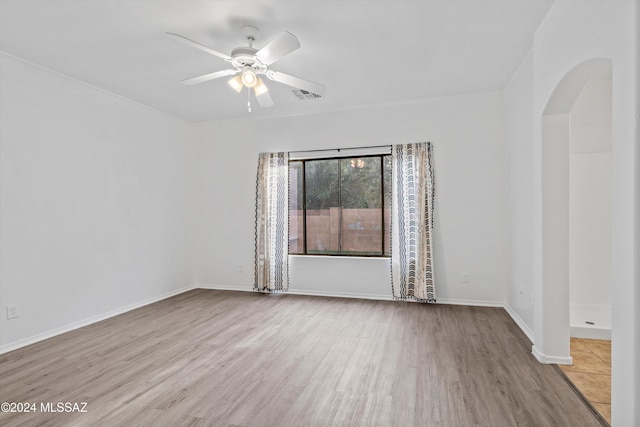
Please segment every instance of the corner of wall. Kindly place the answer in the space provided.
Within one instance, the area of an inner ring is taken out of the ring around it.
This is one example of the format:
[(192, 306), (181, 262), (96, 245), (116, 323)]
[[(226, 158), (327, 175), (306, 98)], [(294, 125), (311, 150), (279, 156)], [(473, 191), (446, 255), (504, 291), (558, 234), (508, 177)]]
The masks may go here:
[(546, 364), (573, 365), (572, 357), (562, 357), (550, 356), (543, 353), (539, 349), (536, 345), (532, 345), (532, 353), (534, 356), (540, 363)]

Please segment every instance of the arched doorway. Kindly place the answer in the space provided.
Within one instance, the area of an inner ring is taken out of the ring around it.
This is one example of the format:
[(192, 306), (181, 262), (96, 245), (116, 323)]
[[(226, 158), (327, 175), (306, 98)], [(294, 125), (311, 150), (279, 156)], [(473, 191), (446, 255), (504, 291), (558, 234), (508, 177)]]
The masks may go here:
[[(571, 338), (610, 341), (612, 318), (612, 182), (612, 67), (606, 67), (592, 78), (583, 89), (571, 110), (570, 127), (570, 161), (569, 256), (570, 314)], [(608, 348), (608, 343), (584, 341), (586, 344)], [(574, 354), (572, 349), (572, 357), (585, 355), (579, 351)], [(576, 340), (576, 351), (580, 344)]]
[(566, 74), (558, 84), (546, 105), (541, 120), (541, 274), (540, 281), (541, 291), (536, 302), (536, 338), (533, 353), (540, 360), (547, 363), (571, 364), (570, 349), (570, 257), (570, 241), (569, 237), (570, 223), (570, 168), (571, 111), (580, 94), (593, 77), (612, 67), (611, 60), (598, 58), (581, 63)]

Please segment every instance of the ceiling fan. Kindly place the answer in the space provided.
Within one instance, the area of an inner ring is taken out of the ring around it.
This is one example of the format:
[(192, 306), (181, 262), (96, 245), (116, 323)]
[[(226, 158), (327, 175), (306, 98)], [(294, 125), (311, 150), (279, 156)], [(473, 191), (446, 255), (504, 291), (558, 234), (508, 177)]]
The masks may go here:
[(243, 88), (247, 87), (249, 99), (248, 104), (249, 112), (251, 111), (250, 98), (250, 89), (253, 88), (258, 104), (262, 107), (272, 106), (273, 102), (268, 92), (268, 88), (260, 76), (264, 75), (269, 79), (289, 86), (302, 91), (320, 96), (324, 94), (326, 88), (322, 85), (268, 68), (278, 60), (300, 47), (298, 40), (292, 33), (284, 31), (259, 50), (254, 48), (253, 44), (259, 31), (257, 27), (251, 26), (244, 26), (243, 30), (249, 45), (234, 48), (229, 56), (175, 33), (166, 33), (172, 38), (229, 62), (234, 67), (183, 80), (184, 84), (193, 85), (228, 76), (233, 76), (227, 83), (239, 93)]

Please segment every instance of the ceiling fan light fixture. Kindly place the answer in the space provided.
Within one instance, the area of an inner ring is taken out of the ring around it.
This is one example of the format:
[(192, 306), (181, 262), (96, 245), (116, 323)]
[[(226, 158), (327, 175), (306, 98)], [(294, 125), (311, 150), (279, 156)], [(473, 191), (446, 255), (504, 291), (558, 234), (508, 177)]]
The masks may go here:
[(257, 82), (255, 86), (254, 87), (254, 91), (256, 96), (259, 96), (267, 92), (268, 92), (268, 88), (260, 77), (257, 77)]
[(255, 86), (256, 86), (258, 77), (256, 75), (252, 67), (250, 66), (245, 66), (243, 69), (241, 78), (242, 82), (246, 87), (251, 88)]
[[(181, 42), (231, 63), (232, 67), (183, 80), (182, 84), (193, 85), (229, 76), (228, 84), (239, 94), (245, 87), (249, 89), (253, 88), (258, 104), (262, 107), (269, 107), (274, 105), (268, 88), (260, 76), (265, 75), (272, 81), (294, 88), (294, 93), (300, 92), (315, 98), (321, 97), (325, 91), (325, 86), (284, 73), (275, 71), (269, 68), (272, 64), (300, 47), (300, 43), (294, 35), (286, 31), (282, 32), (260, 49), (253, 48), (253, 43), (259, 30), (252, 26), (246, 26), (244, 30), (249, 46), (243, 46), (233, 49), (230, 56), (175, 33), (166, 33), (172, 38)], [(247, 89), (248, 107), (250, 112), (251, 91)]]
[(242, 79), (240, 74), (238, 74), (228, 81), (228, 83), (235, 91), (239, 93), (243, 88), (243, 84)]

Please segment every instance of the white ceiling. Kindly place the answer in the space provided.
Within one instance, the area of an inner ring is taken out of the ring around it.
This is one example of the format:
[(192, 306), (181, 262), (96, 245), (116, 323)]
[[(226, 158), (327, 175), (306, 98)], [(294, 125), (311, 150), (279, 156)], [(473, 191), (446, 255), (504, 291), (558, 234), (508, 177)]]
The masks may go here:
[(182, 85), (180, 80), (226, 68), (228, 64), (220, 59), (169, 38), (164, 32), (174, 32), (226, 53), (246, 43), (240, 28), (247, 23), (261, 29), (254, 46), (260, 48), (281, 31), (286, 29), (298, 37), (302, 47), (273, 65), (273, 69), (325, 84), (328, 90), (322, 99), (299, 101), (291, 92), (291, 88), (267, 80), (275, 106), (267, 109), (254, 105), (252, 116), (282, 116), (400, 102), (436, 96), (502, 90), (531, 47), (534, 32), (551, 5), (553, 0), (482, 0), (412, 1), (390, 0), (367, 1), (345, 0), (196, 1), (124, 0), (0, 0), (0, 50), (186, 120), (199, 122), (247, 116), (246, 93), (237, 94), (221, 79), (193, 86)]

